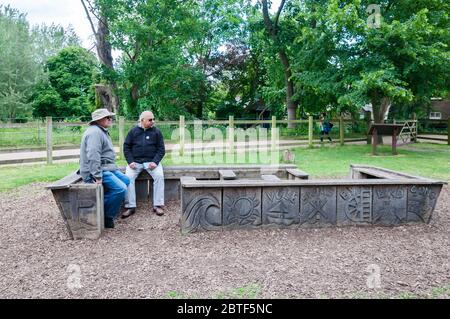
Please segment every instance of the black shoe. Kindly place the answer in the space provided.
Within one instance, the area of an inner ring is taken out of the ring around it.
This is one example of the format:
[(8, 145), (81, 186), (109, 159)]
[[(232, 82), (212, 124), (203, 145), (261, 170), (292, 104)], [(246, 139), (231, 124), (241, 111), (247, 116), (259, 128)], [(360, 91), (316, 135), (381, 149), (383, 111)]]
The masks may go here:
[(112, 218), (105, 218), (105, 228), (114, 228), (114, 222)]
[(157, 206), (153, 208), (153, 211), (157, 214), (155, 215), (162, 216), (164, 215), (164, 211), (163, 210), (160, 206)]
[(129, 217), (135, 213), (135, 208), (128, 208), (123, 214), (122, 212), (121, 218), (124, 219)]

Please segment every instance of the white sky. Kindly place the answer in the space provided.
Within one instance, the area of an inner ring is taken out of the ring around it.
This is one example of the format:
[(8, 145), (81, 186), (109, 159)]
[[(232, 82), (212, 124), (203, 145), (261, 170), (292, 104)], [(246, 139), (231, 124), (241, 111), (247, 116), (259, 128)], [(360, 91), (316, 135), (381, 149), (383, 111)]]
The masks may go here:
[(27, 21), (32, 25), (44, 23), (50, 25), (52, 22), (66, 27), (70, 24), (72, 25), (75, 31), (82, 41), (84, 47), (88, 49), (92, 48), (93, 42), (91, 37), (92, 33), (91, 28), (87, 19), (82, 5), (80, 0), (0, 0), (0, 4), (4, 5), (8, 4), (24, 13), (27, 13)]
[[(50, 25), (52, 22), (66, 27), (71, 24), (82, 41), (83, 46), (89, 50), (93, 45), (93, 38), (91, 28), (80, 0), (0, 0), (0, 4), (5, 5), (9, 4), (14, 8), (19, 9), (22, 13), (27, 13), (27, 19), (31, 25), (40, 24), (44, 23)], [(273, 13), (277, 10), (280, 0), (272, 0), (273, 4), (271, 10)]]

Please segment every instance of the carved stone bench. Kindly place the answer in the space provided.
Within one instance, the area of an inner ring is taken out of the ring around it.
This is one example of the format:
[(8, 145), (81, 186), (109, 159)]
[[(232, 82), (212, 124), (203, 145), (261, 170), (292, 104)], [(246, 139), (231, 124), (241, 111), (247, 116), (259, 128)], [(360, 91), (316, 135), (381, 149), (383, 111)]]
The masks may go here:
[[(82, 183), (80, 175), (73, 173), (46, 187), (51, 190), (64, 220), (70, 235), (74, 239), (95, 239), (99, 237), (104, 229), (103, 192), (103, 187), (100, 185)], [(197, 180), (207, 180), (218, 181), (223, 176), (232, 177), (231, 171), (236, 179), (249, 178), (259, 178), (264, 174), (272, 174), (282, 179), (295, 178), (288, 170), (297, 168), (295, 165), (280, 165), (275, 167), (266, 165), (234, 165), (220, 166), (217, 165), (213, 166), (172, 166), (164, 167), (165, 185), (165, 201), (180, 200), (180, 178), (184, 176), (191, 176)], [(152, 177), (144, 170), (136, 180), (136, 194), (138, 203), (143, 202), (147, 203), (152, 200)], [(121, 171), (125, 171), (124, 167)]]
[(236, 180), (204, 181), (191, 177), (181, 178), (182, 233), (186, 233), (205, 230), (220, 230), (244, 228), (277, 227), (306, 227), (360, 225), (376, 225), (391, 226), (421, 222), (429, 223), (442, 187), (443, 182), (410, 175), (381, 168), (363, 165), (351, 165), (350, 179), (302, 180), (283, 180), (273, 176), (263, 175), (258, 179), (247, 178)]

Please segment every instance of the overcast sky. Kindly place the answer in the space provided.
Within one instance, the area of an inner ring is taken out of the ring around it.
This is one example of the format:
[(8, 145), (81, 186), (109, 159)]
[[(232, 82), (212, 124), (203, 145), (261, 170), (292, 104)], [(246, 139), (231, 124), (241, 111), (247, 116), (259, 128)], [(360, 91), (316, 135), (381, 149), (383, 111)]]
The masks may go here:
[(9, 4), (14, 8), (18, 9), (22, 12), (27, 14), (27, 19), (31, 25), (44, 23), (48, 24), (55, 23), (66, 27), (71, 24), (82, 41), (83, 42), (83, 46), (89, 49), (93, 43), (91, 36), (92, 32), (80, 0), (0, 0), (0, 4), (5, 5)]
[[(24, 13), (27, 13), (27, 19), (31, 25), (44, 23), (48, 24), (55, 23), (66, 27), (71, 24), (82, 41), (84, 47), (90, 49), (93, 44), (93, 38), (91, 29), (80, 0), (0, 0), (0, 4), (5, 5), (9, 4)], [(272, 12), (276, 11), (279, 4), (280, 0), (273, 0)]]

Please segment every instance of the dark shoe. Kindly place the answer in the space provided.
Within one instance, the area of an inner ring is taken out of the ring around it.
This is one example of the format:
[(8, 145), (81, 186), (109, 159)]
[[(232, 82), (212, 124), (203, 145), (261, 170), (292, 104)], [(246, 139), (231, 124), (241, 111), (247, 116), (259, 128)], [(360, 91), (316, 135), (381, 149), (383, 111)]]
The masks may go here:
[(156, 214), (156, 215), (160, 216), (164, 215), (164, 211), (163, 210), (160, 206), (155, 206), (157, 207), (153, 207), (155, 208), (153, 209)]
[(105, 218), (105, 228), (114, 228), (114, 222), (112, 218)]
[(124, 219), (129, 217), (135, 213), (135, 208), (128, 208), (123, 214), (122, 212), (121, 218)]

